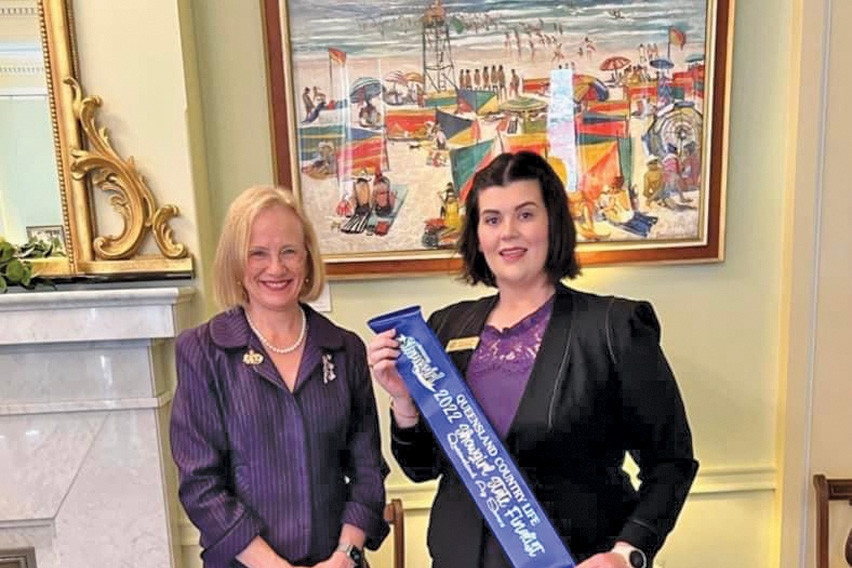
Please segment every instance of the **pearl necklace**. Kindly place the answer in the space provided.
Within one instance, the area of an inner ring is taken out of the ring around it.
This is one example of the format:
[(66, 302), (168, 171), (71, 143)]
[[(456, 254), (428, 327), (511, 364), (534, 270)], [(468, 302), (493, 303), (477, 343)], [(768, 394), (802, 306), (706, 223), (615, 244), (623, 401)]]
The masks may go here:
[(304, 310), (300, 309), (301, 317), (301, 330), (299, 335), (294, 344), (288, 347), (281, 348), (272, 345), (258, 329), (254, 324), (247, 311), (245, 313), (246, 318), (250, 328), (260, 340), (265, 347), (277, 354), (288, 354), (296, 350), (301, 345), (305, 338), (306, 332), (306, 316)]

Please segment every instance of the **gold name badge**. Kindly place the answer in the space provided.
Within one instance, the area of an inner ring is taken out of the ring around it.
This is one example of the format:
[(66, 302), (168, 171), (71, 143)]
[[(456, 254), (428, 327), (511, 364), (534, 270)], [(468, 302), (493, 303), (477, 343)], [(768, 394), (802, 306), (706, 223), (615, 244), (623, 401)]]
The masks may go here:
[(453, 339), (449, 341), (446, 347), (446, 352), (450, 353), (453, 352), (475, 349), (478, 345), (480, 337), (476, 336), (472, 336), (470, 337)]

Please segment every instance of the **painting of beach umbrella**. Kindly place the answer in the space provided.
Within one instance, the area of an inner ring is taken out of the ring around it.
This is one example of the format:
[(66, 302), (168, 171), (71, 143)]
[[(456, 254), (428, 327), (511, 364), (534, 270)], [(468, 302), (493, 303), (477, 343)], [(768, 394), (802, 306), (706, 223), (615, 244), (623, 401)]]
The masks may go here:
[[(505, 121), (505, 126), (508, 128), (507, 133), (513, 135), (522, 133), (527, 134), (534, 132), (539, 132), (546, 133), (546, 120), (541, 112), (547, 110), (547, 103), (541, 100), (530, 97), (525, 97), (521, 96), (504, 102), (499, 105), (499, 110), (503, 112), (521, 117), (523, 121), (523, 129), (517, 130), (517, 120)], [(503, 130), (499, 126), (497, 130)]]
[(499, 110), (506, 112), (511, 112), (523, 114), (540, 111), (547, 107), (547, 102), (530, 97), (518, 97), (504, 102), (499, 105)]
[(406, 77), (402, 72), (397, 70), (398, 71), (393, 71), (387, 74), (384, 78), (385, 81), (394, 84), (403, 84), (407, 82)]
[(382, 90), (381, 82), (377, 79), (369, 77), (361, 77), (352, 83), (350, 90), (350, 101), (353, 103), (365, 103), (367, 100), (380, 94)]
[(575, 74), (573, 78), (574, 101), (578, 103), (585, 101), (606, 101), (609, 97), (609, 92), (607, 87), (600, 80), (593, 76), (582, 74)]
[(612, 71), (612, 81), (615, 82), (617, 78), (617, 71), (625, 67), (630, 64), (630, 60), (628, 58), (621, 56), (613, 56), (604, 60), (600, 66), (600, 70), (605, 71)]
[(695, 53), (687, 56), (685, 60), (688, 64), (692, 64), (697, 63), (704, 61), (705, 57), (704, 53)]
[(424, 80), (422, 74), (415, 72), (408, 72), (404, 74), (405, 81), (410, 82), (423, 84)]
[(659, 58), (649, 61), (650, 66), (661, 71), (665, 74), (665, 71), (674, 67), (674, 63), (670, 60), (665, 58)]
[(668, 111), (655, 117), (648, 131), (643, 137), (643, 141), (653, 155), (663, 157), (668, 151), (669, 146), (674, 147), (677, 153), (681, 154), (687, 144), (692, 144), (700, 148), (702, 139), (702, 128), (703, 122), (701, 114), (692, 103), (678, 102)]

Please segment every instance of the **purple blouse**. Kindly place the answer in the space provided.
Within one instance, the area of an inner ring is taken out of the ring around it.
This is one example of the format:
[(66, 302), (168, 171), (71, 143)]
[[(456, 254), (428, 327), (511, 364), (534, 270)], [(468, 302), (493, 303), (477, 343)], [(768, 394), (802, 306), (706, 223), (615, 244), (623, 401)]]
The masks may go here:
[(486, 325), (481, 334), (478, 347), (472, 356), (467, 372), (467, 383), (472, 393), (501, 439), (505, 438), (519, 406), (521, 398), (529, 378), (545, 331), (553, 309), (552, 296), (546, 303), (511, 327), (501, 331), (490, 325)]
[(257, 337), (249, 329), (242, 308), (220, 314), (197, 328), (181, 333), (176, 346), (178, 384), (173, 405), (171, 428), (172, 453), (180, 473), (180, 498), (191, 520), (200, 531), (205, 568), (228, 568), (239, 565), (234, 559), (257, 534), (263, 537), (278, 554), (296, 565), (311, 565), (327, 558), (336, 548), (342, 524), (347, 523), (365, 530), (368, 546), (375, 549), (389, 530), (382, 516), (385, 499), (383, 480), (388, 468), (381, 457), (377, 413), (363, 343), (352, 333), (339, 328), (309, 308), (303, 307), (307, 312), (308, 332), (294, 392), (289, 392)]
[[(472, 393), (501, 439), (505, 440), (531, 374), (540, 345), (551, 316), (553, 307), (553, 296), (546, 303), (511, 327), (501, 331), (490, 325), (485, 326), (480, 336), (480, 342), (470, 361), (467, 372), (467, 383)], [(511, 566), (493, 534), (486, 529), (483, 545), (482, 568), (507, 568)]]

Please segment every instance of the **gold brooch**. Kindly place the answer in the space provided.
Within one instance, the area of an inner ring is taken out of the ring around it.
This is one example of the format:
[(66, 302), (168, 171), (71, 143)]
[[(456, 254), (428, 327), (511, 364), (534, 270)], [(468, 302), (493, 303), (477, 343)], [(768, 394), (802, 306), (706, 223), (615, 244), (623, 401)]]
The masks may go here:
[(264, 360), (263, 356), (259, 353), (255, 352), (253, 349), (249, 349), (243, 356), (243, 360), (244, 364), (253, 366), (261, 364)]

